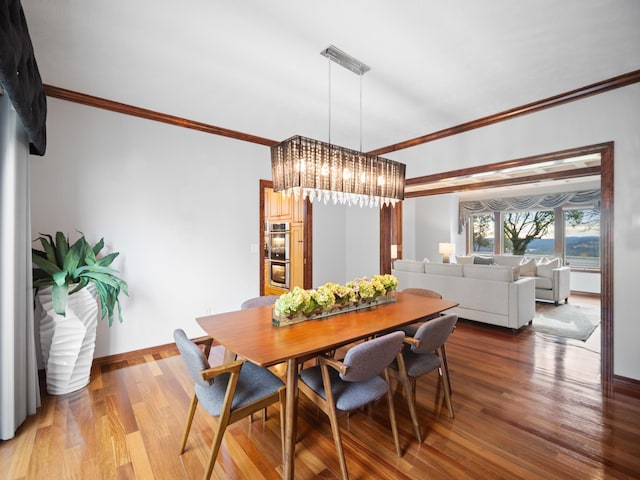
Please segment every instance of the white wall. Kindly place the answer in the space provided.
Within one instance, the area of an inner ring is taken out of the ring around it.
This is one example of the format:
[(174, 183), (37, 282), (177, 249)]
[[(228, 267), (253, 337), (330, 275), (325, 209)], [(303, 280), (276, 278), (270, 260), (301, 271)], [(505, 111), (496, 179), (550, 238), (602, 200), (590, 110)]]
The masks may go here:
[(601, 292), (601, 277), (600, 273), (594, 272), (590, 272), (572, 271), (570, 277), (571, 290), (577, 292), (600, 294)]
[[(475, 130), (396, 153), (392, 158), (407, 162), (409, 177), (515, 159), (577, 147), (611, 141), (615, 141), (614, 185), (614, 374), (640, 380), (640, 351), (637, 347), (640, 337), (640, 324), (637, 320), (637, 302), (634, 295), (629, 293), (629, 285), (634, 285), (640, 263), (640, 222), (638, 212), (640, 201), (640, 92), (640, 84), (630, 86), (501, 123)], [(415, 210), (416, 220), (421, 213)]]
[(346, 216), (346, 242), (345, 246), (346, 254), (346, 277), (343, 281), (348, 281), (356, 278), (369, 277), (380, 272), (380, 244), (379, 240), (380, 234), (380, 209), (368, 207), (343, 207), (347, 209)]
[(405, 201), (405, 205), (412, 204), (411, 209), (413, 213), (414, 225), (413, 238), (408, 238), (407, 232), (403, 232), (403, 245), (408, 242), (414, 243), (415, 247), (411, 255), (405, 250), (403, 257), (407, 259), (421, 260), (427, 258), (432, 262), (442, 262), (442, 256), (439, 252), (438, 243), (455, 243), (455, 252), (464, 252), (464, 243), (461, 244), (457, 234), (457, 220), (458, 198), (456, 194), (413, 198)]
[(106, 250), (122, 252), (115, 264), (129, 284), (130, 297), (123, 299), (124, 323), (108, 328), (106, 321), (100, 322), (95, 357), (103, 356), (171, 342), (173, 328), (182, 327), (191, 337), (203, 334), (193, 319), (197, 316), (236, 309), (244, 299), (259, 294), (259, 248), (252, 252), (251, 245), (259, 245), (259, 178), (271, 178), (268, 148), (256, 145), (61, 101), (49, 98), (48, 149), (45, 157), (31, 157), (32, 233), (68, 232), (74, 239), (81, 230), (92, 243), (105, 236)]
[(313, 206), (313, 276), (312, 283), (314, 287), (330, 282), (343, 283), (346, 279), (346, 257), (345, 246), (346, 228), (345, 211), (344, 207), (330, 204), (326, 205), (316, 202)]
[(379, 273), (379, 218), (380, 212), (378, 208), (346, 206), (342, 205), (325, 204), (316, 202), (313, 206), (313, 286), (316, 287), (328, 282), (344, 283), (355, 278), (369, 276)]

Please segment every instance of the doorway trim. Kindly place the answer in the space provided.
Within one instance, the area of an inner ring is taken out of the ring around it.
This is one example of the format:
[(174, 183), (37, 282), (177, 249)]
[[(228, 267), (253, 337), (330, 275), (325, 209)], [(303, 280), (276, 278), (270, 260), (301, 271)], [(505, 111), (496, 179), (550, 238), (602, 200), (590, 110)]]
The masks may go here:
[[(560, 151), (476, 167), (440, 173), (432, 176), (434, 181), (454, 177), (458, 177), (472, 173), (486, 172), (498, 169), (506, 164), (510, 166), (529, 165), (561, 159), (599, 153), (601, 157), (600, 169), (601, 205), (600, 211), (601, 297), (601, 350), (600, 355), (602, 392), (606, 396), (612, 396), (614, 387), (614, 283), (614, 253), (613, 230), (614, 202), (614, 141)], [(392, 223), (391, 215), (381, 216), (381, 238), (390, 239), (384, 243), (385, 247), (390, 243), (392, 224), (398, 221), (397, 217)], [(412, 194), (411, 197), (416, 197), (455, 192), (457, 187), (452, 187), (450, 191), (439, 190), (435, 193)], [(558, 173), (552, 177), (556, 179), (575, 177), (575, 173), (570, 170)], [(380, 258), (389, 258), (388, 248), (382, 249), (383, 244), (381, 240)], [(430, 177), (420, 177), (420, 183), (424, 183)], [(477, 189), (488, 188), (480, 184)], [(598, 172), (589, 171), (588, 176)], [(412, 181), (408, 178), (407, 183)]]

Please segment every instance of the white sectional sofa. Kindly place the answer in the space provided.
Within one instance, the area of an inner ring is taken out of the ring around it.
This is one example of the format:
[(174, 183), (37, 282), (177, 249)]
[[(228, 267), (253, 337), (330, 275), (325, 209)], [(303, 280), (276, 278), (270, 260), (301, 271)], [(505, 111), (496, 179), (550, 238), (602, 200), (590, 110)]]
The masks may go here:
[(432, 263), (408, 260), (395, 260), (392, 272), (398, 279), (399, 291), (408, 288), (426, 288), (440, 293), (444, 299), (458, 302), (459, 306), (447, 311), (463, 318), (505, 327), (516, 330), (527, 324), (533, 319), (535, 312), (535, 282), (533, 278), (518, 278), (518, 268), (503, 266), (448, 264)]
[(456, 262), (460, 264), (473, 264), (476, 257), (487, 263), (492, 262), (494, 265), (516, 267), (520, 269), (520, 277), (532, 277), (535, 281), (535, 299), (540, 300), (551, 301), (557, 304), (562, 301), (567, 302), (570, 294), (570, 267), (562, 266), (562, 260), (558, 257), (549, 259), (545, 257), (541, 258), (537, 258), (517, 255), (494, 255), (490, 256), (455, 256)]

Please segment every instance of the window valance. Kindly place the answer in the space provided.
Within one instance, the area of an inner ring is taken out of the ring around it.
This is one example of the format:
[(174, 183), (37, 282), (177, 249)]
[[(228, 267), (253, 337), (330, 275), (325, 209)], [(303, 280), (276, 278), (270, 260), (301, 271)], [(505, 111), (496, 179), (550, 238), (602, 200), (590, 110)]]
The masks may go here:
[(472, 215), (490, 212), (500, 212), (534, 210), (547, 210), (559, 207), (573, 207), (591, 205), (598, 210), (600, 206), (600, 189), (582, 191), (565, 193), (557, 193), (542, 195), (537, 195), (500, 199), (493, 199), (459, 202), (459, 234), (462, 234), (465, 226)]

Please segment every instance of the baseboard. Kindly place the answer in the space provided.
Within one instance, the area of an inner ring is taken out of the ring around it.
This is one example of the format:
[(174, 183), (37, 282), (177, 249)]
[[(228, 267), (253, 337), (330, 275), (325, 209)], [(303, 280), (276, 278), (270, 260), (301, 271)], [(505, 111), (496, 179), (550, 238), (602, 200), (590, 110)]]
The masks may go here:
[(640, 380), (630, 378), (617, 375), (614, 375), (613, 388), (614, 386), (614, 392), (630, 396), (636, 398), (640, 398)]
[[(94, 358), (93, 362), (93, 366), (101, 367), (101, 366), (113, 364), (132, 359), (138, 357), (155, 354), (163, 352), (172, 352), (176, 354), (178, 353), (175, 343), (168, 343), (170, 344), (165, 344), (127, 352), (102, 357)], [(206, 337), (199, 337), (192, 340), (196, 341)]]
[(592, 292), (587, 292), (571, 290), (570, 292), (570, 296), (572, 295), (590, 297), (596, 298), (600, 298), (601, 294), (600, 293)]

